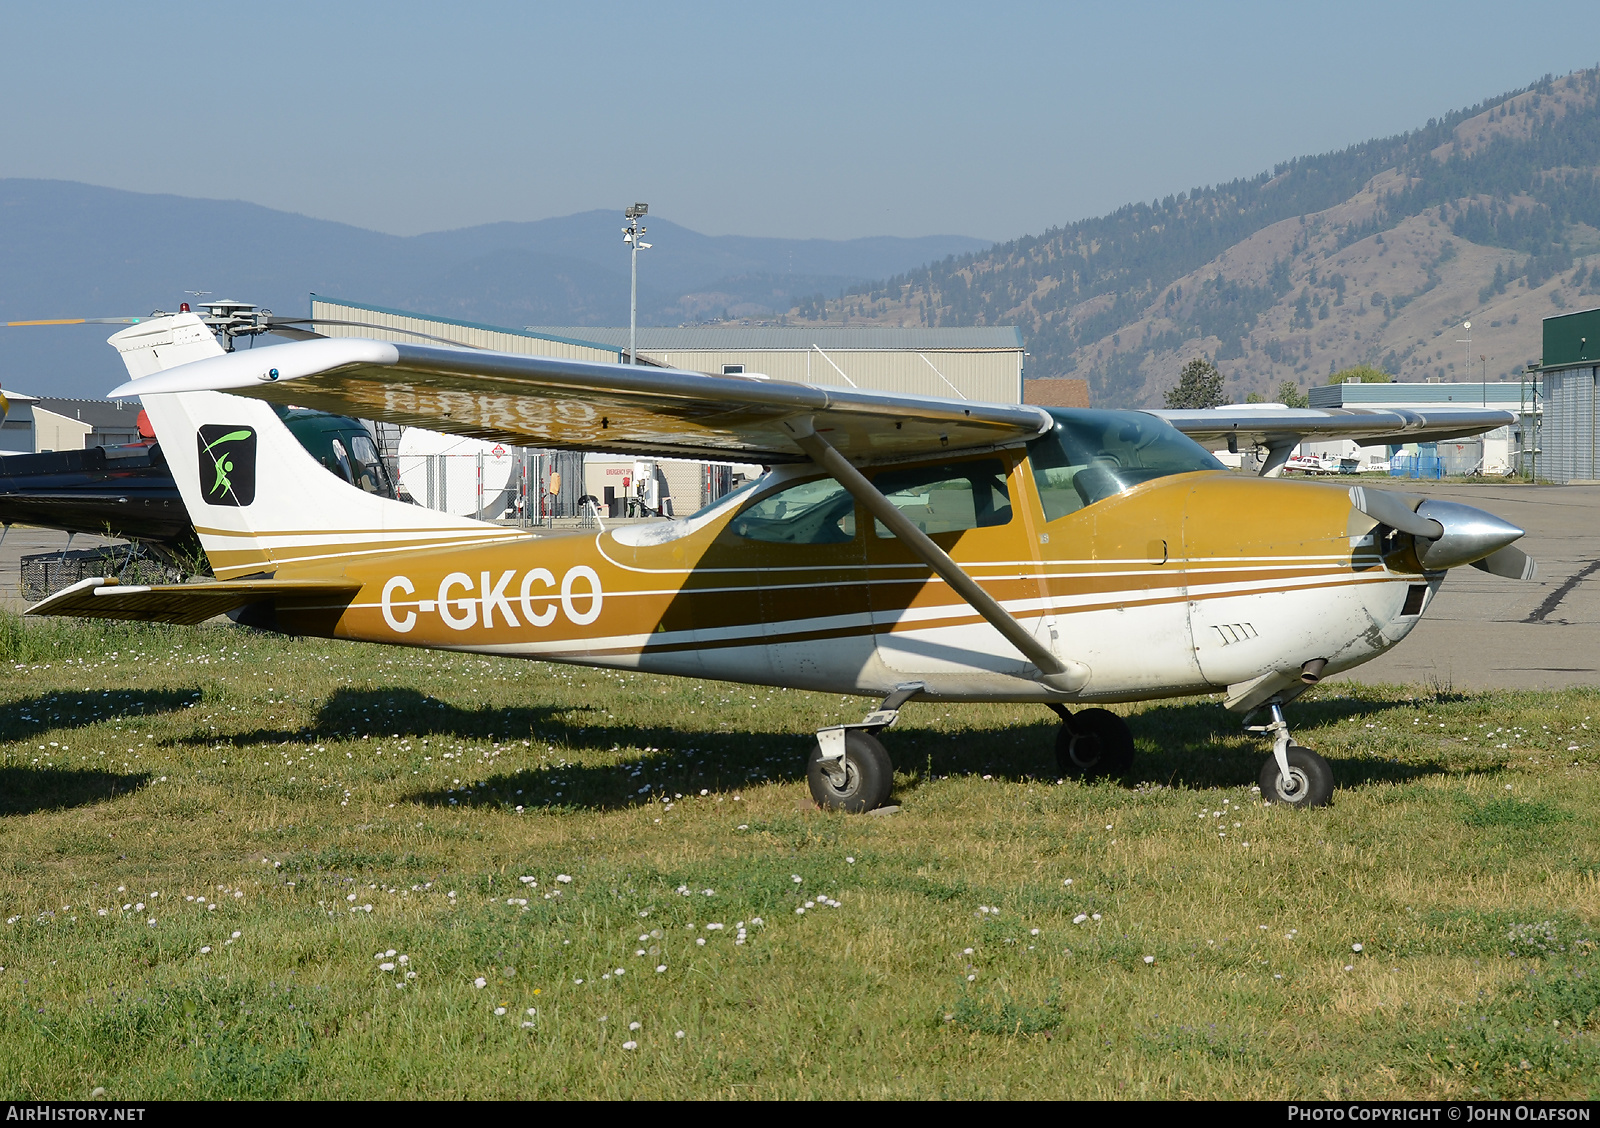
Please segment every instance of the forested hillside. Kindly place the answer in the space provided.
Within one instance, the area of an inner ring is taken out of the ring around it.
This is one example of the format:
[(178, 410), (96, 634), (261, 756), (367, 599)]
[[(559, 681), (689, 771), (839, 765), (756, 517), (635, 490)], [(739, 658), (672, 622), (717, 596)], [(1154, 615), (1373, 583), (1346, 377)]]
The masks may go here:
[(1600, 69), (1542, 81), (1398, 136), (1285, 163), (1267, 174), (1157, 200), (931, 265), (828, 301), (802, 302), (792, 313), (797, 319), (939, 325), (1020, 324), (1030, 351), (1029, 375), (1087, 377), (1098, 404), (1156, 405), (1184, 362), (1196, 356), (1213, 357), (1227, 375), (1230, 399), (1273, 389), (1286, 377), (1306, 386), (1354, 363), (1377, 364), (1404, 379), (1505, 377), (1539, 355), (1539, 319), (1572, 306), (1600, 306)]

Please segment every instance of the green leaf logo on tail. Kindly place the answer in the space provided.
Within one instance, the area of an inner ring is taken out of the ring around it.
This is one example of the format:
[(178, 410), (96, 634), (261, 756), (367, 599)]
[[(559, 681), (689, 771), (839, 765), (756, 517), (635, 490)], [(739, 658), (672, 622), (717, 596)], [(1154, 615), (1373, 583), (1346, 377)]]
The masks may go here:
[(204, 501), (209, 505), (243, 507), (253, 503), (255, 491), (257, 435), (252, 428), (226, 425), (206, 425), (199, 428), (197, 436), (199, 477)]

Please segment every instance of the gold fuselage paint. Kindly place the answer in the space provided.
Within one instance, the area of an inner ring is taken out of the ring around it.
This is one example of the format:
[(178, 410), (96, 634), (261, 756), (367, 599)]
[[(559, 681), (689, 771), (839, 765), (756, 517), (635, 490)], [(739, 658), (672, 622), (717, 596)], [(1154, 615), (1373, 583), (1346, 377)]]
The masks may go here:
[(1368, 660), (1403, 638), (1417, 618), (1400, 614), (1408, 587), (1424, 578), (1385, 564), (1371, 540), (1372, 520), (1353, 510), (1344, 487), (1200, 471), (1158, 479), (1048, 521), (1023, 452), (1000, 454), (1012, 510), (1006, 523), (933, 538), (1021, 623), (1059, 653), (1090, 665), (1091, 681), (1075, 695), (1043, 687), (1025, 659), (903, 546), (857, 509), (852, 540), (826, 544), (774, 544), (739, 535), (737, 516), (766, 496), (808, 478), (808, 471), (792, 467), (693, 522), (515, 538), (480, 545), (392, 552), (279, 567), (278, 577), (348, 579), (361, 587), (348, 605), (278, 607), (278, 626), (294, 632), (850, 693), (879, 694), (910, 680), (926, 684), (925, 698), (951, 700), (1129, 700), (1205, 693), (1322, 657), (1330, 674)]

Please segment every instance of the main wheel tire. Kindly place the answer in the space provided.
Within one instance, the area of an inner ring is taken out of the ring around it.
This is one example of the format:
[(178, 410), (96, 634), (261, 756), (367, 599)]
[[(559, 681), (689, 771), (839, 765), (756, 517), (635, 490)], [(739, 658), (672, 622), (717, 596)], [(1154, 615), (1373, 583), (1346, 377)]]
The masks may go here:
[(842, 786), (836, 783), (823, 768), (820, 742), (813, 743), (807, 767), (808, 785), (813, 799), (822, 808), (857, 813), (872, 810), (882, 805), (889, 798), (893, 783), (893, 769), (891, 760), (884, 746), (871, 734), (855, 729), (845, 731), (844, 782)]
[(1263, 799), (1270, 802), (1282, 803), (1299, 808), (1322, 806), (1330, 802), (1335, 785), (1331, 767), (1325, 759), (1310, 749), (1292, 744), (1287, 750), (1290, 778), (1286, 780), (1281, 776), (1275, 756), (1269, 756), (1260, 773), (1259, 782)]
[(1131, 768), (1135, 751), (1132, 733), (1122, 718), (1104, 708), (1092, 708), (1075, 713), (1062, 725), (1057, 738), (1057, 756), (1058, 766), (1063, 775), (1077, 778), (1114, 777), (1123, 775)]

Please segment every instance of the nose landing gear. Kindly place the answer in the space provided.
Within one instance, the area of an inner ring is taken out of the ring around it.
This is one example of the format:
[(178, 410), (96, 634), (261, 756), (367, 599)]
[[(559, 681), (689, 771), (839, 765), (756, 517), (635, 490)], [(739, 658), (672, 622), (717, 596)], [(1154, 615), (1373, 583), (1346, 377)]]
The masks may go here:
[(1275, 698), (1265, 703), (1272, 719), (1265, 725), (1246, 725), (1247, 731), (1273, 734), (1273, 755), (1267, 759), (1258, 778), (1263, 801), (1280, 802), (1295, 807), (1324, 806), (1331, 800), (1334, 784), (1331, 767), (1325, 759), (1312, 750), (1292, 743), (1280, 700)]
[(1121, 717), (1103, 708), (1086, 709), (1074, 714), (1057, 704), (1050, 705), (1063, 721), (1056, 742), (1058, 768), (1064, 776), (1075, 778), (1115, 777), (1123, 775), (1131, 768), (1135, 749), (1131, 731)]
[(835, 726), (820, 730), (808, 758), (807, 771), (808, 786), (814, 801), (822, 808), (859, 813), (876, 809), (889, 798), (893, 783), (893, 766), (887, 751), (875, 735), (895, 722), (900, 707), (924, 688), (923, 683), (908, 683), (899, 686), (871, 713), (860, 723)]

